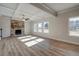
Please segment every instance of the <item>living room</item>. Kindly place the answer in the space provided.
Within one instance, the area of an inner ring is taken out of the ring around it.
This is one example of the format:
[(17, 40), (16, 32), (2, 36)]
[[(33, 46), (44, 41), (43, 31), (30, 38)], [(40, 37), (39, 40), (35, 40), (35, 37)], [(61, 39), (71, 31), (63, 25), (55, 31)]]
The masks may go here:
[[(1, 36), (0, 38), (0, 51), (2, 51), (0, 54), (1, 55), (8, 56), (6, 55), (11, 56), (37, 56), (35, 55), (40, 56), (40, 55), (43, 56), (56, 56), (54, 55), (60, 56), (64, 55), (64, 56), (68, 55), (66, 56), (75, 55), (79, 55), (79, 25), (78, 27), (79, 23), (79, 3), (0, 3), (0, 36)], [(5, 48), (1, 49), (3, 47)]]

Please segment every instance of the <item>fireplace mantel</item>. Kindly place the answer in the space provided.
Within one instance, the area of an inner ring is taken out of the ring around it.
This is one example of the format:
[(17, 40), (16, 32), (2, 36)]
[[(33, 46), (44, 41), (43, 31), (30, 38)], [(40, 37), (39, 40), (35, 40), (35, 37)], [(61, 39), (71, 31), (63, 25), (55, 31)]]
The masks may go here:
[[(24, 22), (23, 21), (13, 20), (11, 22), (11, 35), (15, 36), (20, 36), (24, 35)], [(16, 30), (21, 30), (21, 34), (16, 35), (18, 34), (16, 34)]]
[[(12, 29), (11, 33), (12, 31), (12, 35), (17, 36), (21, 36), (24, 35), (24, 28), (15, 28), (17, 29)], [(18, 34), (16, 34), (16, 30), (21, 30), (21, 34), (16, 35)]]

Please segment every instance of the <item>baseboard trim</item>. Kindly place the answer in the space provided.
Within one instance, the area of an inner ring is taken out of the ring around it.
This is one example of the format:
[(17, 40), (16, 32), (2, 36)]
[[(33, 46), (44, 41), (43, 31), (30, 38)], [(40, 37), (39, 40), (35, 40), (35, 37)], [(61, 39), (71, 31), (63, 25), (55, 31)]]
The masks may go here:
[(72, 45), (76, 45), (79, 46), (79, 44), (78, 44), (74, 42), (69, 42), (62, 40), (58, 40), (55, 38), (48, 38), (36, 35), (32, 34), (32, 35), (40, 37), (46, 39), (51, 39), (52, 40), (61, 42)]

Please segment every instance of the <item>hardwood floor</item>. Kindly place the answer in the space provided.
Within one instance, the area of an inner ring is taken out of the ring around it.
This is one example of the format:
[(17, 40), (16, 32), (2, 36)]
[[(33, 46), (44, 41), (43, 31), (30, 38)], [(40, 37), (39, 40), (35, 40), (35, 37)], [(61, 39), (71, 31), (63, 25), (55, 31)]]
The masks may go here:
[(66, 43), (53, 40), (49, 39), (45, 39), (33, 36), (24, 36), (20, 37), (11, 37), (5, 38), (1, 40), (0, 41), (0, 56), (73, 56), (71, 55), (75, 56), (79, 56), (79, 46), (77, 45), (68, 44)]

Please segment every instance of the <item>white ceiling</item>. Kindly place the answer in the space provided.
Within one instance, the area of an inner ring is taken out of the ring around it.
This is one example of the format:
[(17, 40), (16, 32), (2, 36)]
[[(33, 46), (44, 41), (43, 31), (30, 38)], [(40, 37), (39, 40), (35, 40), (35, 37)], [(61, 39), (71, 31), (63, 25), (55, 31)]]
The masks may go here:
[[(27, 18), (30, 18), (32, 20), (43, 19), (41, 18), (45, 19), (49, 17), (53, 17), (53, 15), (39, 8), (38, 8), (31, 4), (27, 3), (18, 3), (20, 4), (16, 3), (0, 3), (0, 14), (3, 15), (11, 17), (14, 19), (22, 19), (22, 15), (24, 14), (26, 19)], [(57, 12), (67, 9), (78, 6), (79, 4), (77, 3), (45, 3), (46, 6), (43, 6), (46, 7), (47, 6), (49, 8), (52, 10), (55, 10)], [(42, 4), (41, 3), (41, 5), (42, 5)]]
[(22, 20), (22, 16), (24, 13), (25, 17), (25, 18), (29, 18), (33, 20), (34, 19), (38, 19), (45, 18), (51, 16), (53, 16), (40, 9), (30, 4), (19, 4), (18, 9), (17, 7), (17, 11), (16, 9), (15, 12), (13, 16), (13, 18), (21, 18)]
[(16, 3), (0, 3), (1, 6), (8, 8), (15, 10), (18, 6), (20, 4)]
[(25, 15), (25, 18), (29, 18), (33, 20), (35, 19), (39, 19), (48, 17), (53, 16), (51, 15), (48, 13), (47, 13), (44, 11), (30, 4), (26, 3), (22, 3), (18, 4), (16, 3), (12, 4), (14, 3), (10, 4), (12, 3), (9, 4), (5, 3), (1, 3), (0, 6), (0, 12), (1, 10), (0, 14), (12, 17), (14, 19), (22, 19), (23, 16), (21, 15)]
[(53, 9), (58, 12), (63, 10), (67, 9), (78, 6), (79, 4), (79, 3), (46, 3), (46, 4), (49, 8)]

